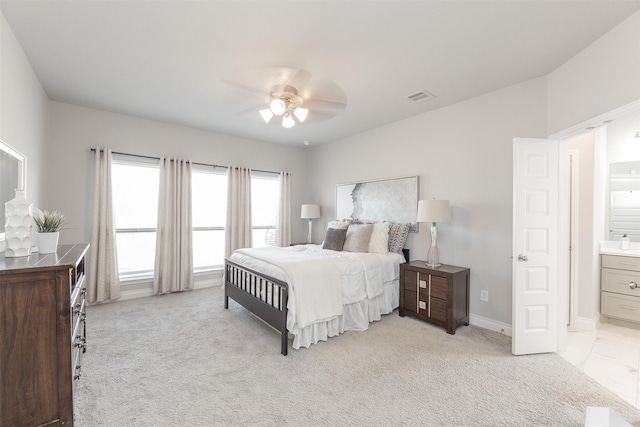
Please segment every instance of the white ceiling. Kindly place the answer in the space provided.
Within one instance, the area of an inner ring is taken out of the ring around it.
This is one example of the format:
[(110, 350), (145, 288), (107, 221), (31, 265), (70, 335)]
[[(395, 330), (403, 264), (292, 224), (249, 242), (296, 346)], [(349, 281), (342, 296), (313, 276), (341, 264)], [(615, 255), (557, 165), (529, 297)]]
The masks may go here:
[[(48, 96), (53, 100), (276, 143), (300, 146), (305, 140), (314, 145), (344, 137), (550, 73), (640, 8), (640, 0), (548, 1), (263, 1), (32, 1), (0, 0), (0, 8), (30, 61)], [(327, 110), (310, 110), (308, 121), (288, 130), (273, 122), (265, 124), (256, 111), (282, 67), (312, 72), (309, 90), (314, 98), (346, 98), (347, 108), (325, 117)], [(407, 96), (424, 89), (436, 97), (419, 102), (410, 101)], [(263, 90), (264, 95), (240, 89), (225, 82), (231, 81)]]

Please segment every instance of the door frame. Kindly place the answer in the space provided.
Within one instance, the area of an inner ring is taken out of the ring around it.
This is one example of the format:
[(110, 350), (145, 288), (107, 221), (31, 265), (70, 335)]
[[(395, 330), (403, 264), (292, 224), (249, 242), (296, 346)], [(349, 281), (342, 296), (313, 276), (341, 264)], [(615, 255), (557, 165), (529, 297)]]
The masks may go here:
[(568, 294), (569, 302), (567, 306), (569, 311), (567, 318), (568, 322), (567, 326), (571, 329), (575, 328), (577, 319), (577, 273), (577, 235), (576, 230), (579, 229), (579, 218), (577, 214), (579, 203), (579, 184), (578, 173), (580, 162), (579, 150), (569, 150), (568, 152), (570, 185), (568, 193), (570, 218), (569, 219), (569, 247), (568, 266), (569, 290)]
[[(640, 99), (627, 104), (599, 115), (568, 128), (550, 135), (547, 139), (554, 139), (566, 143), (571, 138), (586, 132), (592, 132), (597, 128), (605, 126), (611, 121), (635, 112), (640, 111)], [(561, 300), (558, 307), (564, 307), (558, 318), (560, 323), (559, 327), (558, 344), (557, 352), (561, 352), (565, 350), (566, 346), (567, 326), (566, 328), (568, 303), (566, 300), (568, 292), (567, 287), (571, 285), (566, 280), (559, 282), (559, 293)], [(560, 188), (559, 198), (568, 202), (568, 179), (565, 173), (564, 188)], [(565, 273), (564, 277), (567, 278), (568, 270), (568, 261), (566, 257), (561, 257), (559, 261), (559, 269)], [(560, 163), (565, 165), (568, 170), (568, 152), (565, 150), (564, 159), (562, 153), (560, 159)], [(568, 212), (565, 212), (565, 218), (568, 218)]]

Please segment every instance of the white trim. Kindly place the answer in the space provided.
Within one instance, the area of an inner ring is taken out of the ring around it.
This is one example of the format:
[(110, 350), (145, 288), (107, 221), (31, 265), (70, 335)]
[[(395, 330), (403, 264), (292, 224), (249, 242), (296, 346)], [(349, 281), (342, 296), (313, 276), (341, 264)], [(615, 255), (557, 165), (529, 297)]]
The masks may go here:
[(512, 326), (508, 324), (491, 319), (476, 315), (470, 313), (470, 324), (476, 326), (493, 331), (509, 336), (512, 336)]
[(571, 326), (570, 331), (578, 331), (589, 332), (596, 331), (600, 322), (598, 316), (591, 318), (583, 317), (579, 316), (575, 316), (574, 321)]
[(640, 110), (640, 99), (620, 107), (599, 115), (566, 129), (553, 134), (549, 136), (549, 139), (567, 139), (581, 134), (594, 128), (605, 125), (610, 121), (617, 119)]
[(569, 283), (570, 291), (570, 310), (569, 327), (573, 327), (578, 320), (578, 302), (577, 277), (578, 267), (577, 258), (578, 250), (577, 239), (579, 227), (579, 218), (577, 214), (579, 203), (579, 171), (580, 159), (578, 150), (570, 150), (568, 154), (571, 165), (570, 173), (571, 187), (570, 201), (571, 209), (570, 228), (572, 232), (570, 244), (571, 248), (569, 261), (571, 274)]

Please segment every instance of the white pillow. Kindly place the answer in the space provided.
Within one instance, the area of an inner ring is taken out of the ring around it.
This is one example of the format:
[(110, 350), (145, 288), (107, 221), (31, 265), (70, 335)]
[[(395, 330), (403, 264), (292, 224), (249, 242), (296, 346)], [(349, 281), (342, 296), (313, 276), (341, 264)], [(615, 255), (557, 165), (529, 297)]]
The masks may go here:
[(389, 232), (391, 224), (388, 222), (382, 222), (378, 223), (375, 223), (369, 242), (368, 253), (376, 253), (385, 254), (389, 252), (388, 249)]

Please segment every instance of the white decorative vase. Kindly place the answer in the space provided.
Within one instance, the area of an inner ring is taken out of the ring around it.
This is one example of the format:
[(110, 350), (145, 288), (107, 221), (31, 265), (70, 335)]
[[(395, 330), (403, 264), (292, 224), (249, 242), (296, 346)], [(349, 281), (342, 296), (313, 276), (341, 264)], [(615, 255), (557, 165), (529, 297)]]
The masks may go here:
[(47, 254), (54, 253), (57, 251), (58, 240), (59, 236), (59, 232), (38, 232), (38, 247), (39, 253), (43, 254)]
[(33, 205), (26, 201), (24, 190), (15, 189), (15, 198), (5, 203), (5, 236), (6, 242), (5, 253), (5, 257), (16, 257), (29, 256), (31, 252), (32, 242), (32, 234), (31, 234), (33, 219), (32, 215)]

